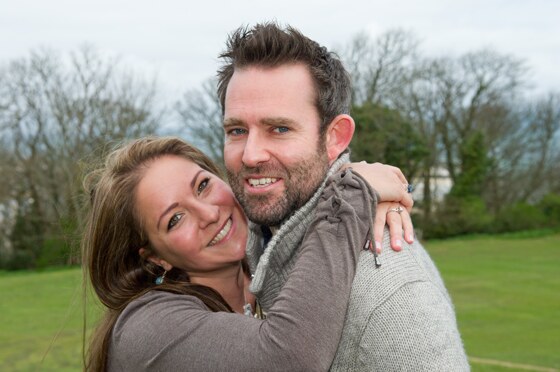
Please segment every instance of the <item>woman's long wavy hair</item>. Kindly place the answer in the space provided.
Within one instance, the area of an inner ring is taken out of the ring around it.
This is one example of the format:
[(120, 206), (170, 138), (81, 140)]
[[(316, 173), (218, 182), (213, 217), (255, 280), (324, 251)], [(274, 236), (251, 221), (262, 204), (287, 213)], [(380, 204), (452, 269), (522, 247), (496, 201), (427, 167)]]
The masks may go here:
[(163, 273), (163, 269), (139, 255), (139, 248), (151, 249), (147, 236), (143, 230), (140, 218), (135, 212), (135, 190), (150, 162), (165, 155), (179, 156), (195, 163), (204, 169), (221, 177), (220, 169), (202, 152), (177, 137), (146, 137), (123, 145), (109, 154), (101, 168), (90, 173), (84, 180), (84, 185), (90, 196), (91, 204), (82, 241), (82, 263), (84, 270), (84, 283), (90, 283), (103, 305), (107, 308), (105, 315), (93, 333), (88, 349), (84, 356), (84, 366), (86, 371), (105, 371), (107, 367), (107, 359), (110, 336), (116, 320), (125, 307), (133, 300), (152, 290), (157, 290), (196, 296), (212, 311), (233, 311), (219, 293), (208, 287), (190, 283), (187, 273), (176, 268), (166, 273), (164, 284), (154, 285), (156, 277)]

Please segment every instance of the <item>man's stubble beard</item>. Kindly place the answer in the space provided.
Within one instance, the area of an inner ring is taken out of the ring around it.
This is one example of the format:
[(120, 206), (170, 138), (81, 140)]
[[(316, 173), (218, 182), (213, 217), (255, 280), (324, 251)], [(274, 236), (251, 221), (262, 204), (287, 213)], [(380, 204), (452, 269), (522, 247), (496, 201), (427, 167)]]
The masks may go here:
[[(227, 175), (232, 189), (236, 197), (243, 208), (249, 220), (259, 225), (272, 226), (277, 226), (295, 211), (304, 205), (316, 191), (325, 177), (329, 167), (329, 162), (324, 145), (319, 147), (314, 156), (304, 159), (294, 166), (287, 168), (279, 163), (252, 168), (243, 166), (237, 175), (227, 169)], [(283, 179), (285, 189), (281, 196), (262, 195), (246, 195), (244, 191), (245, 174), (269, 176), (275, 176)]]

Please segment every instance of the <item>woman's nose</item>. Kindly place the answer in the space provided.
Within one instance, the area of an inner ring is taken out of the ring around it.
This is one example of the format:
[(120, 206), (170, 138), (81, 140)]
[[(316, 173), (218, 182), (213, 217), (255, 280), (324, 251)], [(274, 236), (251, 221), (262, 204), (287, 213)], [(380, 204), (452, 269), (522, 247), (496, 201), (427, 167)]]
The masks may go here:
[(208, 203), (200, 202), (196, 204), (196, 209), (199, 220), (199, 224), (200, 228), (205, 228), (210, 225), (219, 221), (219, 206)]

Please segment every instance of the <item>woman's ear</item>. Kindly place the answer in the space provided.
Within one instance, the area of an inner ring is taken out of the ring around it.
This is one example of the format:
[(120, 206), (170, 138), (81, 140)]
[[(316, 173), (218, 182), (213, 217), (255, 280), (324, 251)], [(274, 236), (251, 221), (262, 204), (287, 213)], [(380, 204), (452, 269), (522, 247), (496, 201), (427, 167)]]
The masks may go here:
[(162, 267), (164, 270), (169, 271), (174, 267), (169, 263), (163, 259), (154, 254), (150, 249), (146, 248), (142, 247), (144, 248), (140, 248), (138, 252), (141, 257), (153, 263), (158, 266)]
[(355, 129), (355, 123), (351, 116), (342, 113), (341, 115), (337, 115), (329, 125), (327, 129), (325, 143), (330, 164), (331, 163), (338, 158), (338, 157), (349, 145), (352, 139)]

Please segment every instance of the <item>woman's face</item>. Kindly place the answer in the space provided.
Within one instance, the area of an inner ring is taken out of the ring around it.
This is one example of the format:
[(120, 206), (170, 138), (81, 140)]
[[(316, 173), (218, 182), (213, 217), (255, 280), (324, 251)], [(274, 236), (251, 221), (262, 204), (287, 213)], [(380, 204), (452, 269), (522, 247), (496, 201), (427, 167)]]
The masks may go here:
[(136, 208), (149, 239), (157, 254), (152, 260), (167, 269), (169, 265), (186, 270), (191, 275), (204, 275), (238, 263), (244, 257), (247, 234), (247, 221), (229, 186), (217, 176), (194, 163), (181, 157), (168, 155), (156, 159), (148, 163), (148, 167), (136, 189)]

